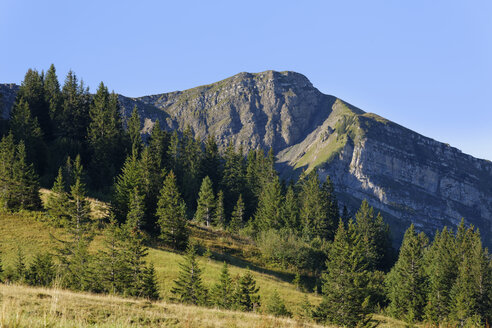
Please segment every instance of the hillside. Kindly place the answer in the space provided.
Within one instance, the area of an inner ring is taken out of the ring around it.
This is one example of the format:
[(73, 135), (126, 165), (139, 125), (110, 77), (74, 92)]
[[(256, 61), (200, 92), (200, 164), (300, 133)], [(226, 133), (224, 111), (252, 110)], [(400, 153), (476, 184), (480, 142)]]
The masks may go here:
[[(264, 149), (272, 148), (277, 158), (277, 168), (285, 178), (295, 177), (304, 170), (309, 171), (317, 167), (322, 177), (329, 174), (333, 181), (341, 203), (349, 208), (349, 213), (354, 213), (363, 199), (367, 199), (369, 203), (384, 214), (385, 218), (391, 225), (397, 246), (404, 231), (412, 221), (419, 229), (431, 234), (445, 225), (455, 226), (462, 218), (479, 228), (487, 245), (491, 247), (492, 225), (492, 163), (464, 154), (457, 149), (421, 135), (372, 113), (367, 113), (333, 96), (326, 95), (317, 90), (306, 77), (299, 73), (267, 71), (259, 74), (241, 73), (221, 81), (187, 90), (135, 98), (119, 97), (125, 117), (129, 117), (132, 108), (137, 105), (143, 122), (143, 133), (148, 133), (157, 118), (167, 130), (176, 129), (183, 131), (186, 126), (191, 126), (196, 136), (202, 139), (211, 134), (215, 136), (219, 147), (223, 149), (229, 141), (245, 152), (260, 147)], [(12, 99), (17, 89), (15, 85), (1, 85), (0, 90), (5, 99)]]

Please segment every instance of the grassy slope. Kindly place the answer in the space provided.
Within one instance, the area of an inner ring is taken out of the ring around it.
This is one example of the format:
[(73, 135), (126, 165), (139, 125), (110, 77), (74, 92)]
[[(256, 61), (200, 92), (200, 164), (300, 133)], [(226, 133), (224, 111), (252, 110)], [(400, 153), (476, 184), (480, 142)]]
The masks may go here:
[[(304, 325), (294, 321), (273, 319), (256, 315), (190, 307), (161, 303), (149, 305), (143, 301), (124, 300), (116, 297), (84, 294), (53, 290), (43, 290), (25, 287), (0, 285), (1, 296), (0, 328), (3, 320), (13, 320), (17, 314), (16, 307), (24, 309), (19, 318), (24, 322), (22, 326), (39, 326), (44, 317), (54, 322), (58, 320), (66, 324), (46, 325), (52, 327), (85, 327), (95, 320), (102, 327), (130, 327), (132, 320), (141, 327), (148, 316), (149, 327), (168, 324), (189, 327), (213, 326), (210, 322), (225, 326), (271, 327), (276, 326), (296, 327)], [(285, 300), (289, 309), (296, 314), (305, 293), (297, 290), (290, 282), (292, 277), (289, 273), (262, 268), (256, 257), (259, 251), (244, 239), (231, 236), (223, 232), (193, 227), (193, 238), (203, 245), (211, 248), (214, 260), (200, 258), (203, 269), (203, 279), (206, 286), (211, 286), (218, 280), (223, 259), (228, 261), (232, 275), (243, 274), (248, 266), (252, 271), (259, 286), (263, 306), (275, 288)], [(26, 254), (27, 262), (39, 251), (53, 250), (56, 245), (50, 235), (60, 236), (63, 230), (52, 227), (38, 220), (35, 213), (20, 213), (18, 214), (0, 214), (0, 247), (4, 268), (15, 263), (18, 247)], [(164, 249), (150, 248), (149, 259), (154, 263), (164, 301), (169, 299), (173, 280), (177, 277), (179, 270), (178, 263), (183, 259), (182, 255)], [(52, 307), (64, 304), (64, 311), (57, 319)], [(318, 304), (321, 299), (318, 295), (307, 293), (311, 304)], [(380, 327), (399, 327), (393, 321)], [(53, 300), (57, 297), (65, 299), (53, 305)], [(100, 244), (100, 236), (93, 244), (96, 249)], [(121, 314), (121, 318), (112, 316), (113, 311)], [(383, 323), (389, 319), (380, 317)], [(40, 294), (50, 294), (46, 298)], [(80, 316), (77, 311), (82, 311)]]

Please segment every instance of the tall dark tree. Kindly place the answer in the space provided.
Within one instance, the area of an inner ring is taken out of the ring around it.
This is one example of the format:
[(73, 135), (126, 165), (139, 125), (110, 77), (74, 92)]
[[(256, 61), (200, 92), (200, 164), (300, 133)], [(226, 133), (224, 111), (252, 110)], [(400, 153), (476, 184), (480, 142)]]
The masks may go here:
[(174, 282), (174, 286), (171, 290), (174, 299), (180, 302), (189, 304), (200, 305), (206, 305), (208, 301), (208, 293), (202, 281), (202, 272), (197, 260), (196, 248), (193, 244), (189, 244), (183, 263), (180, 263), (180, 273), (178, 277)]
[(365, 245), (366, 258), (368, 261), (368, 270), (388, 270), (392, 264), (391, 262), (392, 250), (389, 227), (384, 221), (380, 213), (375, 217), (373, 208), (369, 206), (368, 202), (365, 199), (362, 203), (360, 208), (355, 215), (356, 226), (358, 233), (362, 236), (362, 240)]
[(224, 202), (224, 195), (222, 190), (219, 190), (217, 197), (213, 220), (214, 225), (224, 228), (226, 228), (227, 224), (227, 220), (225, 215)]
[(89, 111), (90, 121), (88, 129), (88, 144), (91, 155), (90, 169), (92, 180), (92, 184), (97, 188), (101, 188), (110, 184), (119, 169), (123, 159), (124, 149), (123, 129), (117, 97), (114, 93), (110, 94), (106, 86), (101, 82), (90, 106)]
[(232, 213), (234, 206), (240, 194), (244, 194), (245, 186), (245, 165), (243, 155), (235, 151), (231, 142), (226, 150), (224, 157), (225, 157), (225, 161), (222, 180), (222, 187), (221, 188), (224, 192), (224, 205), (226, 210), (226, 214), (229, 215)]
[(138, 155), (143, 148), (143, 144), (141, 136), (141, 119), (138, 110), (137, 106), (135, 106), (130, 117), (126, 122), (128, 139), (128, 153), (135, 153)]
[(56, 72), (55, 66), (52, 63), (46, 74), (44, 80), (44, 93), (45, 101), (48, 107), (48, 111), (50, 119), (50, 125), (49, 130), (44, 130), (45, 135), (46, 139), (50, 140), (53, 138), (54, 128), (53, 124), (61, 114), (61, 100), (62, 102), (60, 86)]
[(293, 231), (299, 231), (300, 233), (301, 227), (301, 223), (299, 217), (299, 209), (298, 202), (296, 194), (292, 185), (289, 185), (286, 192), (285, 197), (285, 201), (283, 207), (283, 225), (287, 228)]
[(43, 133), (38, 123), (38, 119), (32, 116), (28, 102), (23, 98), (18, 97), (14, 105), (10, 114), (10, 129), (16, 142), (23, 141), (26, 147), (27, 159), (30, 163), (35, 163), (37, 171), (42, 171), (44, 168), (46, 160), (46, 147), (43, 138)]
[(38, 177), (34, 170), (33, 165), (28, 163), (26, 157), (26, 153), (24, 144), (21, 140), (17, 147), (16, 157), (13, 166), (13, 171), (11, 191), (12, 192), (11, 205), (10, 205), (12, 209), (26, 209), (31, 210), (41, 208), (41, 202), (39, 192), (39, 186)]
[(166, 244), (176, 249), (184, 249), (187, 245), (189, 233), (187, 225), (186, 214), (186, 206), (178, 190), (176, 183), (176, 178), (172, 170), (166, 177), (163, 184), (159, 198), (157, 212), (158, 222), (161, 233), (160, 237)]
[(124, 164), (121, 172), (116, 179), (114, 187), (113, 200), (114, 210), (117, 218), (121, 223), (125, 220), (129, 210), (130, 195), (136, 186), (137, 187), (143, 190), (143, 182), (142, 178), (143, 174), (136, 150), (134, 150), (132, 154), (128, 156)]
[(204, 142), (204, 151), (201, 170), (202, 170), (202, 176), (208, 176), (212, 182), (214, 192), (218, 192), (220, 181), (222, 174), (222, 162), (221, 158), (215, 138), (213, 135), (208, 135)]
[(241, 194), (240, 194), (237, 201), (233, 211), (231, 215), (231, 218), (228, 227), (230, 231), (234, 233), (238, 233), (239, 229), (243, 227), (244, 219), (245, 208), (243, 199)]
[(334, 324), (348, 327), (363, 326), (367, 326), (371, 321), (370, 296), (368, 292), (368, 287), (370, 280), (369, 274), (367, 270), (368, 264), (365, 257), (364, 245), (361, 239), (361, 235), (357, 233), (355, 226), (353, 222), (349, 222), (348, 228), (345, 228), (344, 223), (340, 221), (333, 243), (330, 248), (326, 265), (327, 269), (322, 277), (323, 283), (323, 300), (318, 309), (317, 314), (318, 317)]
[(68, 202), (68, 195), (66, 191), (65, 183), (63, 177), (62, 168), (60, 168), (56, 179), (50, 193), (44, 206), (48, 213), (58, 225), (65, 225), (68, 221), (68, 214), (66, 206)]
[(202, 152), (200, 142), (194, 138), (191, 128), (188, 126), (183, 133), (181, 144), (182, 142), (181, 160), (183, 172), (181, 181), (178, 176), (178, 182), (181, 182), (183, 198), (185, 201), (190, 212), (188, 216), (191, 218), (196, 208), (196, 200), (200, 187), (201, 164)]
[(244, 275), (240, 276), (235, 285), (235, 289), (233, 294), (234, 298), (234, 304), (233, 308), (242, 311), (252, 311), (260, 307), (260, 302), (259, 287), (256, 286), (256, 281), (252, 273), (248, 270)]
[(388, 288), (389, 308), (389, 312), (395, 317), (411, 323), (419, 321), (423, 318), (426, 297), (427, 281), (424, 269), (424, 250), (428, 243), (428, 240), (424, 233), (417, 234), (413, 223), (405, 233), (400, 250), (398, 260), (386, 278), (386, 283)]
[(13, 197), (14, 175), (14, 167), (16, 159), (16, 147), (13, 136), (11, 133), (1, 138), (0, 145), (0, 205), (3, 211), (7, 211), (12, 208)]

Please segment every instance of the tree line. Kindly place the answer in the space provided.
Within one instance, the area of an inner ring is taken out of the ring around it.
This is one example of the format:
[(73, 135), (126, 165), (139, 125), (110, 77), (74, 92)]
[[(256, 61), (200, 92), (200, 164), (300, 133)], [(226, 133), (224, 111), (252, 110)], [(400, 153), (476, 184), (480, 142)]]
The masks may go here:
[[(482, 247), (479, 231), (460, 223), (455, 234), (448, 228), (437, 231), (432, 242), (412, 225), (406, 232), (398, 256), (392, 246), (389, 228), (379, 213), (375, 213), (366, 200), (351, 217), (346, 208), (340, 210), (333, 185), (328, 177), (322, 181), (315, 170), (304, 174), (296, 181), (283, 181), (276, 172), (273, 151), (253, 150), (246, 153), (230, 144), (223, 152), (219, 151), (215, 138), (196, 139), (190, 126), (182, 132), (162, 130), (157, 120), (147, 140), (142, 139), (140, 118), (136, 107), (129, 118), (121, 116), (117, 95), (101, 83), (93, 96), (73, 72), (69, 72), (61, 88), (53, 64), (46, 74), (29, 69), (21, 86), (0, 144), (0, 208), (4, 211), (33, 210), (44, 208), (52, 224), (65, 228), (66, 234), (57, 240), (59, 246), (54, 253), (37, 255), (28, 267), (20, 250), (15, 270), (7, 276), (30, 284), (49, 285), (55, 283), (71, 289), (144, 297), (155, 299), (159, 297), (155, 269), (145, 261), (149, 243), (157, 243), (187, 254), (172, 292), (176, 301), (193, 304), (251, 311), (260, 306), (258, 289), (251, 273), (232, 279), (225, 264), (217, 284), (209, 289), (201, 282), (201, 270), (196, 261), (197, 249), (190, 241), (190, 223), (248, 236), (256, 243), (265, 262), (296, 272), (294, 282), (298, 287), (322, 293), (324, 299), (318, 307), (304, 300), (305, 316), (343, 326), (374, 326), (371, 313), (381, 311), (410, 323), (425, 321), (431, 324), (446, 323), (463, 326), (486, 325), (492, 318), (492, 262), (487, 250)], [(96, 253), (88, 251), (98, 228), (90, 216), (88, 194), (108, 200), (111, 207), (104, 221), (104, 246)], [(273, 294), (268, 306), (270, 312), (280, 315), (290, 314), (278, 293)], [(40, 186), (52, 188), (48, 198), (43, 205), (39, 197)]]

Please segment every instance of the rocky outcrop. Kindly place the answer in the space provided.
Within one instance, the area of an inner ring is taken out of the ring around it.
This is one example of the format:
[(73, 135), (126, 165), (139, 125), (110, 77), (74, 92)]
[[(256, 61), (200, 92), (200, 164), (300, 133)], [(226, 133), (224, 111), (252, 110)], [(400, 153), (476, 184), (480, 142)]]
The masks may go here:
[(304, 170), (318, 169), (322, 176), (330, 175), (338, 193), (340, 201), (354, 211), (359, 206), (362, 199), (366, 199), (385, 215), (398, 239), (412, 221), (422, 230), (431, 233), (445, 225), (457, 225), (463, 216), (466, 221), (479, 227), (486, 244), (491, 245), (492, 227), (492, 163), (464, 154), (457, 149), (418, 134), (374, 114), (367, 113), (335, 97), (323, 94), (315, 88), (305, 76), (294, 72), (267, 71), (255, 74), (241, 73), (222, 81), (188, 90), (134, 98), (120, 97), (123, 114), (128, 118), (134, 106), (138, 106), (144, 125), (143, 133), (149, 132), (157, 118), (166, 129), (184, 130), (189, 124), (197, 137), (204, 138), (210, 134), (215, 136), (220, 147), (224, 148), (228, 142), (233, 142), (236, 148), (246, 151), (260, 147), (266, 149), (272, 148), (276, 154), (278, 168), (284, 177), (294, 177)]
[(17, 92), (19, 88), (19, 86), (15, 84), (11, 83), (7, 84), (0, 84), (0, 119), (7, 119), (9, 118), (10, 110), (12, 107), (14, 103)]

